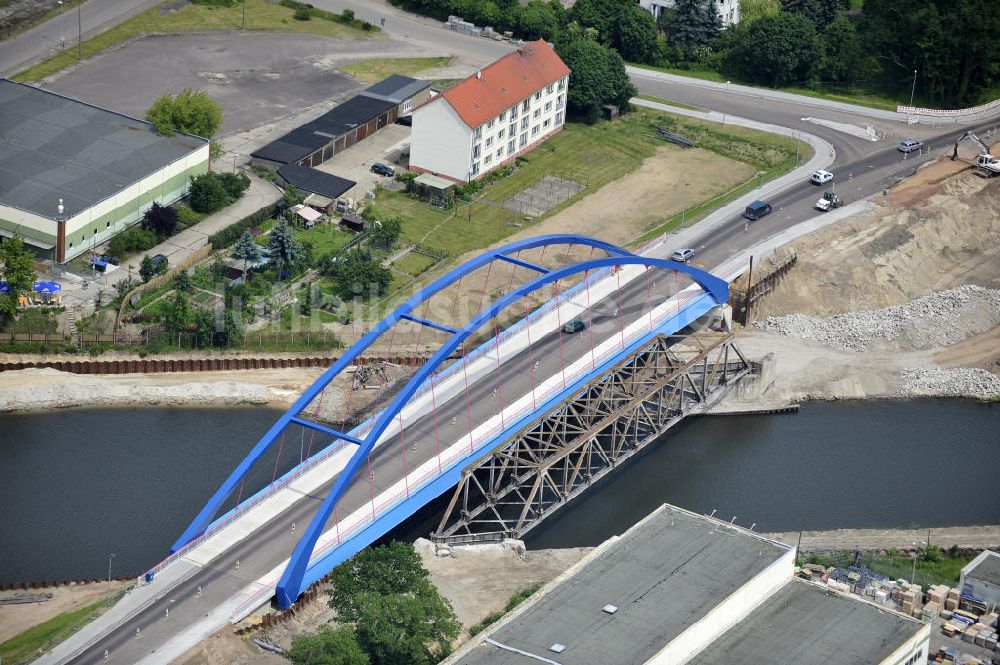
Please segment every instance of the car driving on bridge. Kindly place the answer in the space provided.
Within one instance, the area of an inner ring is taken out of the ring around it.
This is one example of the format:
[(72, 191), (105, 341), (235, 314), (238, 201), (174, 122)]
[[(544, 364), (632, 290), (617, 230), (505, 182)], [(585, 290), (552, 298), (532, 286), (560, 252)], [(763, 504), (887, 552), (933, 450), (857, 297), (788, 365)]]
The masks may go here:
[(587, 327), (583, 320), (579, 319), (574, 319), (569, 321), (562, 326), (562, 332), (572, 334), (583, 330)]

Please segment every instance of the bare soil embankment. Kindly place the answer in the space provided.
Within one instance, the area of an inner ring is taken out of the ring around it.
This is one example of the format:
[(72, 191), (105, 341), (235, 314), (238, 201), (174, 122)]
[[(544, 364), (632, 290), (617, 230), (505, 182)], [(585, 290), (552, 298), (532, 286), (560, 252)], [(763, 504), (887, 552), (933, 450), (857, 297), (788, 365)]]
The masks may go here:
[(915, 395), (990, 398), (1000, 395), (1000, 202), (1000, 179), (985, 180), (963, 170), (955, 174), (956, 165), (944, 156), (893, 191), (887, 206), (868, 211), (798, 240), (788, 248), (798, 253), (798, 264), (753, 312), (756, 323), (741, 334), (742, 345), (754, 356), (774, 355), (776, 381), (764, 396), (771, 401), (911, 396)]

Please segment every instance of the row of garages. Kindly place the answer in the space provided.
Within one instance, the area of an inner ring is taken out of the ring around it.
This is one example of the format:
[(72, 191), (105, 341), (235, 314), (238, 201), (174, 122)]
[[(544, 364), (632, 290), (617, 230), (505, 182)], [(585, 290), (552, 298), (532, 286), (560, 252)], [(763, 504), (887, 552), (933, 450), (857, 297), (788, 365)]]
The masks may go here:
[(280, 137), (251, 154), (252, 162), (270, 168), (292, 165), (315, 167), (372, 135), (379, 130), (411, 112), (412, 108), (430, 97), (430, 83), (399, 75), (393, 75), (347, 100), (326, 113)]

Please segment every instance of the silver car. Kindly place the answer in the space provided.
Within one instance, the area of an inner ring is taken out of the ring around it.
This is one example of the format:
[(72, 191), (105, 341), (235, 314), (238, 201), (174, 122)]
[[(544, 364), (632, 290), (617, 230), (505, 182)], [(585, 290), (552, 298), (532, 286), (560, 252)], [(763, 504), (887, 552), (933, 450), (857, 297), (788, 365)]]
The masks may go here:
[(676, 262), (688, 262), (695, 254), (695, 250), (690, 248), (677, 249), (672, 255), (670, 259)]
[(922, 141), (914, 139), (908, 139), (910, 140), (905, 140), (900, 143), (897, 149), (903, 153), (907, 153), (921, 149), (925, 145)]

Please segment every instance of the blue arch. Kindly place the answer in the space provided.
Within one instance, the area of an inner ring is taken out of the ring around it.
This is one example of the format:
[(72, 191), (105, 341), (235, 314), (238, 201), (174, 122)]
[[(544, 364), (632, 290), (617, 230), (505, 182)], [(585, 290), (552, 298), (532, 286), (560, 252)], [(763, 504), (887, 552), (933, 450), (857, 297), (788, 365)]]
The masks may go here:
[(413, 395), (434, 372), (467, 338), (495, 316), (525, 296), (549, 284), (582, 272), (616, 265), (639, 265), (675, 270), (690, 275), (710, 296), (718, 305), (728, 301), (728, 282), (691, 266), (666, 260), (630, 254), (616, 248), (617, 256), (589, 260), (544, 273), (510, 292), (485, 309), (452, 335), (414, 375), (379, 416), (375, 423), (344, 468), (299, 541), (276, 588), (276, 601), (281, 608), (289, 608), (302, 592), (302, 584), (314, 547), (337, 503), (383, 433)]

